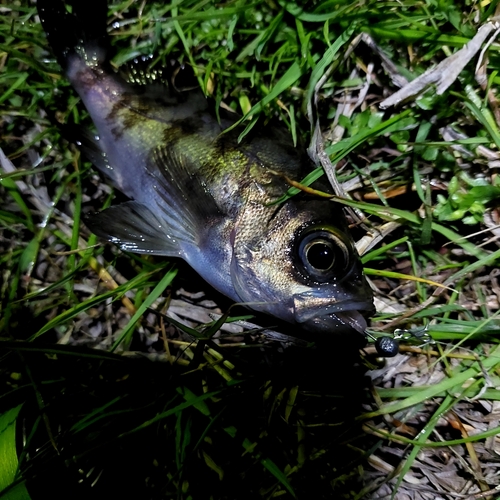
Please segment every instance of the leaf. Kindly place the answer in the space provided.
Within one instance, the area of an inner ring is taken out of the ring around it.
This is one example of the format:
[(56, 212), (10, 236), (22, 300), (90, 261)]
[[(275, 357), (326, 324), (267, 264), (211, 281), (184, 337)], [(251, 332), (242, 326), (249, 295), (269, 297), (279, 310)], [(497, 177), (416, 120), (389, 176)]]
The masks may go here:
[(282, 470), (271, 460), (267, 458), (263, 458), (261, 461), (262, 465), (278, 479), (281, 484), (285, 487), (294, 498), (296, 498), (295, 493), (286, 476)]
[(353, 24), (337, 38), (333, 44), (328, 48), (321, 59), (313, 69), (308, 86), (306, 101), (308, 103), (310, 102), (316, 89), (316, 85), (325, 72), (327, 68), (332, 62), (335, 56), (338, 52), (350, 39), (356, 26)]
[(16, 446), (16, 420), (23, 405), (20, 405), (0, 415), (0, 498), (3, 500), (30, 500), (30, 496), (23, 481), (14, 485), (14, 482), (19, 479), (18, 470), (18, 460)]
[(238, 137), (238, 141), (241, 141), (255, 125), (258, 114), (262, 111), (263, 107), (276, 98), (284, 91), (289, 88), (302, 76), (304, 69), (300, 66), (298, 62), (294, 62), (267, 95), (260, 101), (254, 105), (246, 115), (224, 131), (226, 133), (233, 129), (251, 117), (255, 118), (251, 122)]
[(174, 269), (167, 272), (162, 279), (139, 307), (134, 315), (124, 329), (119, 337), (115, 342), (110, 350), (112, 353), (125, 339), (129, 341), (136, 324), (145, 312), (149, 308), (171, 283), (178, 271)]

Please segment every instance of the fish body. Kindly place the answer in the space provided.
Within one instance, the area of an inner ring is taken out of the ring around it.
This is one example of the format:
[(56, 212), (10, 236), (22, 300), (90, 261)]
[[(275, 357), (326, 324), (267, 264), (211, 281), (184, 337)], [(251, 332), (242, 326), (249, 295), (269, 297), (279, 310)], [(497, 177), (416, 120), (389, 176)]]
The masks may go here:
[(365, 317), (372, 312), (372, 293), (366, 281), (341, 206), (303, 193), (278, 204), (273, 203), (289, 190), (285, 177), (300, 181), (313, 167), (305, 152), (293, 147), (286, 132), (274, 127), (256, 128), (238, 144), (239, 129), (225, 131), (238, 120), (236, 115), (221, 109), (216, 114), (212, 105), (199, 90), (179, 92), (157, 83), (133, 84), (113, 71), (109, 63), (109, 42), (106, 30), (106, 3), (98, 0), (73, 1), (71, 13), (66, 10), (65, 2), (58, 0), (38, 0), (39, 14), (49, 41), (67, 77), (81, 98), (97, 129), (95, 137), (82, 138), (80, 145), (83, 151), (131, 201), (110, 208), (89, 218), (86, 223), (93, 232), (127, 251), (179, 257), (188, 262), (205, 280), (234, 301), (298, 326), (302, 330), (320, 334), (363, 333), (366, 326)]

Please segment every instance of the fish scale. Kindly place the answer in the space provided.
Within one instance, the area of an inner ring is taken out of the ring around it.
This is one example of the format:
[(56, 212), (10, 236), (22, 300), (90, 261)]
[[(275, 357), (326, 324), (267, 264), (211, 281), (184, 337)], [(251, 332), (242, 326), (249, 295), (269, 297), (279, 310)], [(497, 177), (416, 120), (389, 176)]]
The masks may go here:
[(107, 34), (105, 10), (100, 0), (71, 0), (71, 13), (63, 0), (37, 0), (38, 11), (49, 42), (66, 76), (82, 100), (97, 130), (97, 135), (84, 134), (79, 142), (82, 150), (130, 201), (88, 217), (85, 222), (95, 234), (118, 245), (123, 250), (184, 259), (210, 284), (233, 300), (287, 322), (286, 333), (299, 336), (338, 338), (343, 334), (363, 336), (373, 305), (373, 296), (364, 276), (342, 208), (336, 203), (301, 193), (280, 204), (275, 203), (289, 188), (286, 177), (299, 181), (310, 171), (312, 164), (304, 150), (293, 146), (287, 131), (271, 124), (257, 126), (238, 143), (241, 127), (228, 130), (240, 118), (234, 113), (219, 109), (198, 90), (181, 91), (156, 83), (157, 69), (150, 76), (144, 67), (131, 71), (129, 81), (111, 68), (109, 56), (111, 45)]

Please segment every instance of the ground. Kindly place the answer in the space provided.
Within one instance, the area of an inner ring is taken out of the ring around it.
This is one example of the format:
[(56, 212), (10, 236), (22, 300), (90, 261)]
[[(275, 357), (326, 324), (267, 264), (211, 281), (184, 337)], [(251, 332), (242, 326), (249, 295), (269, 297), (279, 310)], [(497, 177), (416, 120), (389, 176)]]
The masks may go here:
[[(356, 210), (349, 217), (366, 272), (374, 289), (377, 312), (371, 320), (369, 344), (360, 350), (336, 341), (317, 346), (294, 340), (297, 332), (231, 304), (181, 262), (124, 253), (97, 240), (82, 222), (85, 214), (124, 200), (71, 143), (71, 124), (90, 125), (89, 119), (50, 51), (32, 1), (1, 2), (0, 147), (0, 257), (2, 276), (0, 292), (0, 409), (1, 491), (18, 478), (17, 490), (5, 490), (5, 498), (21, 495), (35, 499), (49, 488), (55, 498), (124, 495), (146, 498), (309, 498), (313, 487), (317, 498), (417, 499), (496, 498), (499, 472), (499, 286), (500, 114), (497, 97), (500, 44), (495, 40), (497, 2), (310, 2), (236, 1), (225, 4), (210, 2), (110, 2), (108, 29), (116, 52), (113, 63), (117, 68), (140, 56), (154, 55), (150, 63), (158, 69), (175, 60), (193, 67), (197, 83), (208, 96), (239, 112), (250, 126), (272, 119), (288, 130), (294, 141), (308, 145), (321, 173), (342, 183), (339, 202)], [(378, 359), (373, 341), (382, 335), (400, 336), (400, 353), (392, 358)]]

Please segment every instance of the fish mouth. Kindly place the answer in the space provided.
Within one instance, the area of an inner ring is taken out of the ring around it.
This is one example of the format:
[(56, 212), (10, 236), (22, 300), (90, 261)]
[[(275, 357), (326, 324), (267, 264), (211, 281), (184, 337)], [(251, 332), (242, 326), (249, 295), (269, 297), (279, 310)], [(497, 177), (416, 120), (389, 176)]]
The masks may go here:
[(334, 313), (324, 314), (320, 314), (312, 316), (300, 323), (303, 328), (307, 331), (322, 334), (336, 335), (349, 334), (356, 332), (366, 337), (367, 322), (367, 318), (373, 314), (373, 306), (368, 307), (368, 304), (364, 304), (358, 309), (348, 310), (344, 310)]
[(367, 320), (374, 312), (373, 300), (371, 294), (362, 300), (348, 300), (333, 302), (324, 300), (314, 301), (307, 300), (302, 296), (294, 296), (294, 312), (296, 320), (306, 331), (323, 334), (341, 334), (357, 332), (364, 336), (367, 328)]

